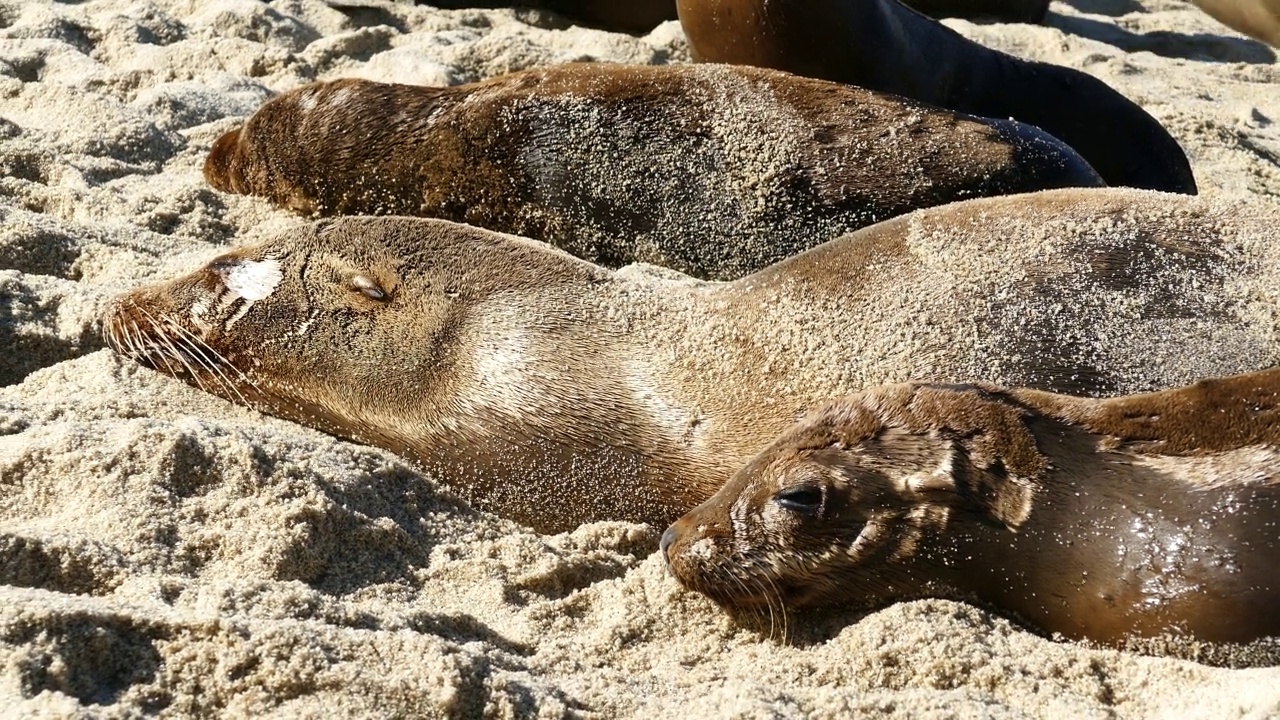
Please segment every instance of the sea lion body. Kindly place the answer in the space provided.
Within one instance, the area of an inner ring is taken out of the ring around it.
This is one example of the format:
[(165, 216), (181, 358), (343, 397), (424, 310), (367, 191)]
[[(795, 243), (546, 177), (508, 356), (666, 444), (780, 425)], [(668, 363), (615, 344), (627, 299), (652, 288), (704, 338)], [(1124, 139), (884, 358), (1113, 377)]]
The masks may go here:
[(1050, 4), (1048, 0), (909, 0), (905, 4), (917, 11), (933, 18), (960, 18), (978, 21), (1039, 24), (1044, 21)]
[(973, 201), (912, 213), (834, 241), (732, 283), (700, 282), (669, 271), (606, 270), (539, 243), (442, 221), (406, 218), (337, 218), (228, 253), (185, 277), (132, 291), (117, 301), (103, 322), (113, 348), (224, 397), (344, 437), (391, 449), (413, 459), (480, 506), (541, 529), (558, 531), (592, 520), (619, 519), (665, 525), (718, 490), (731, 474), (815, 403), (872, 385), (916, 378), (945, 382), (969, 379), (1087, 394), (1132, 393), (1280, 363), (1274, 312), (1280, 305), (1280, 250), (1273, 241), (1280, 214), (1266, 203), (1237, 204), (1126, 189), (1056, 191)]
[(613, 267), (640, 260), (666, 266), (700, 277), (732, 279), (881, 219), (959, 199), (1056, 187), (1102, 184), (1093, 170), (1065, 145), (1037, 129), (1011, 122), (970, 118), (872, 92), (766, 70), (720, 66), (635, 66), (571, 64), (517, 73), (470, 85), (436, 88), (345, 80), (308, 85), (268, 101), (244, 126), (217, 140), (205, 164), (205, 176), (216, 189), (262, 196), (285, 207), (316, 214), (400, 214), (443, 218), (550, 242), (582, 258)]
[[(553, 11), (575, 22), (601, 29), (635, 34), (648, 32), (662, 22), (677, 19), (676, 0), (527, 0), (515, 3), (496, 0), (437, 0), (431, 5), (447, 9), (473, 8), (528, 7)], [(955, 17), (1006, 22), (1041, 23), (1047, 12), (1049, 0), (909, 0), (908, 5), (932, 17)]]
[(1164, 128), (1144, 110), (1096, 78), (1074, 69), (1024, 60), (984, 47), (893, 0), (678, 0), (680, 19), (695, 60), (769, 67), (899, 95), (932, 105), (984, 117), (1012, 118), (1044, 129), (1079, 152), (1110, 185), (1196, 194), (1196, 185), (1186, 154)]
[(1187, 636), (1200, 641), (1242, 643), (1280, 634), (1280, 572), (1280, 370), (1268, 370), (1150, 394), (1099, 400), (988, 386), (909, 384), (883, 386), (818, 407), (749, 462), (717, 494), (670, 526), (661, 543), (677, 579), (733, 609), (769, 604), (793, 608), (826, 605), (873, 607), (927, 595), (981, 601), (1063, 637), (1120, 645), (1137, 637)]
[(1223, 24), (1239, 32), (1244, 33), (1280, 49), (1280, 0), (1194, 0), (1196, 5)]
[(636, 34), (648, 32), (662, 22), (676, 19), (674, 0), (522, 0), (518, 2), (503, 2), (499, 0), (434, 0), (430, 4), (436, 7), (447, 9), (476, 8), (526, 7), (553, 11), (572, 21), (596, 28), (612, 31)]

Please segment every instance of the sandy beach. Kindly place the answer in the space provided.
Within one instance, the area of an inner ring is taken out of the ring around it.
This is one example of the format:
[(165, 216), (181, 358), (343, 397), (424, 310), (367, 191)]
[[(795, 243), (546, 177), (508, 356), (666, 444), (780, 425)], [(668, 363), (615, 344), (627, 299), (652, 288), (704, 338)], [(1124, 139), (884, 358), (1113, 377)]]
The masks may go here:
[[(582, 28), (536, 11), (457, 10), (362, 0), (340, 9), (315, 0), (97, 0), (69, 3), (0, 1), (0, 717), (134, 717), (138, 715), (248, 717), (829, 718), (862, 716), (917, 718), (1260, 718), (1280, 716), (1280, 667), (1228, 668), (1187, 660), (1092, 648), (1041, 638), (985, 610), (944, 600), (904, 603), (867, 615), (799, 616), (742, 628), (703, 597), (681, 590), (654, 553), (661, 528), (602, 522), (562, 535), (542, 535), (471, 508), (392, 453), (353, 444), (230, 404), (105, 350), (98, 318), (112, 295), (189, 269), (233, 243), (261, 238), (302, 220), (256, 199), (222, 194), (205, 185), (200, 168), (211, 143), (274, 94), (314, 80), (349, 77), (422, 84), (463, 83), (533, 66), (570, 61), (674, 63), (689, 59), (681, 27), (672, 21), (639, 38)], [(1053, 3), (1046, 26), (946, 22), (965, 36), (1012, 54), (1081, 69), (1107, 82), (1162, 121), (1187, 152), (1203, 195), (1273, 203), (1280, 195), (1280, 67), (1275, 50), (1232, 32), (1180, 0), (1074, 0)]]

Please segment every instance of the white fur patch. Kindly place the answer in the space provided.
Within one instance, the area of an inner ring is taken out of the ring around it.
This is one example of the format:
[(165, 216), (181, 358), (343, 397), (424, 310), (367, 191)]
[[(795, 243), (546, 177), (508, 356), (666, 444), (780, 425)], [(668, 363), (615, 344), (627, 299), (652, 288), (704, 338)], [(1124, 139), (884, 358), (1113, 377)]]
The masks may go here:
[(278, 260), (268, 258), (261, 262), (250, 260), (239, 260), (226, 266), (221, 274), (226, 288), (239, 297), (252, 302), (264, 299), (274, 291), (282, 278), (282, 274)]

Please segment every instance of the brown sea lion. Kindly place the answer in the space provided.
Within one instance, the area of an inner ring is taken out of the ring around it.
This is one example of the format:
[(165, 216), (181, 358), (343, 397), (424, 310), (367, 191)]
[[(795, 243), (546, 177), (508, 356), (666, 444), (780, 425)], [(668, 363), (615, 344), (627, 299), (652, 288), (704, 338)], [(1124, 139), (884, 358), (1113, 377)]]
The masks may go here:
[(961, 18), (978, 21), (985, 21), (1038, 24), (1043, 22), (1050, 4), (1049, 0), (906, 0), (905, 4), (917, 11), (933, 18)]
[(345, 80), (308, 85), (270, 100), (242, 127), (218, 139), (207, 158), (204, 175), (215, 189), (262, 196), (285, 207), (316, 214), (401, 214), (443, 218), (550, 242), (580, 257), (612, 267), (639, 260), (672, 267), (701, 278), (733, 279), (849, 231), (907, 211), (960, 199), (1056, 187), (1102, 184), (1092, 169), (1064, 144), (1035, 128), (1012, 122), (970, 118), (881, 94), (768, 70), (722, 66), (639, 66), (570, 64), (522, 72), (457, 87), (424, 87)]
[(1194, 0), (1196, 5), (1223, 24), (1237, 31), (1251, 36), (1280, 49), (1280, 0)]
[(972, 201), (913, 213), (831, 242), (735, 282), (700, 282), (669, 271), (631, 267), (615, 273), (540, 243), (437, 220), (405, 218), (340, 218), (301, 227), (260, 243), (233, 250), (185, 276), (122, 295), (103, 320), (109, 341), (118, 351), (216, 394), (328, 432), (394, 450), (416, 461), (481, 507), (549, 531), (603, 518), (666, 524), (713, 494), (728, 477), (811, 406), (874, 384), (916, 378), (937, 381), (977, 380), (1081, 393), (1137, 392), (1280, 364), (1274, 311), (1280, 306), (1280, 248), (1274, 241), (1280, 211), (1265, 202), (1242, 204), (1131, 190), (1058, 190)]
[(524, 7), (554, 11), (572, 21), (599, 29), (636, 34), (648, 32), (662, 22), (676, 19), (675, 0), (520, 0), (515, 2), (498, 0), (432, 0), (426, 4), (445, 9)]
[[(495, 0), (433, 0), (427, 4), (446, 9), (520, 7), (551, 10), (575, 22), (601, 29), (635, 34), (648, 32), (662, 22), (677, 19), (676, 0), (525, 0), (518, 2)], [(1008, 22), (1041, 23), (1047, 12), (1049, 0), (910, 0), (906, 3), (919, 11), (934, 17), (953, 17)]]
[(773, 68), (896, 94), (933, 105), (979, 116), (1011, 118), (1042, 128), (1080, 152), (1108, 184), (1194, 194), (1197, 188), (1188, 160), (1179, 145), (1153, 117), (1100, 80), (1074, 69), (1021, 59), (984, 47), (894, 0), (678, 0), (680, 19), (695, 59), (705, 62), (731, 63)]
[(1119, 645), (1134, 639), (1173, 635), (1208, 642), (1245, 643), (1280, 633), (1280, 370), (1268, 370), (1150, 394), (1098, 400), (982, 385), (901, 384), (885, 386), (824, 404), (779, 436), (712, 497), (670, 526), (660, 544), (678, 581), (730, 608), (836, 606), (877, 607), (902, 599), (936, 597), (980, 601), (1063, 637)]

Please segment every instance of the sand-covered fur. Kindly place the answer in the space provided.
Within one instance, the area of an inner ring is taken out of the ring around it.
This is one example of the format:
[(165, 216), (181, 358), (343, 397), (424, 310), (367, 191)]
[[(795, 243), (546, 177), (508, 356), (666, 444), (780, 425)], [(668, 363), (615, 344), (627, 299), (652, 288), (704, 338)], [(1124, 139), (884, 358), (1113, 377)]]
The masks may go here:
[(205, 178), (218, 190), (261, 196), (284, 207), (315, 215), (412, 215), (446, 219), (545, 241), (587, 260), (613, 267), (635, 262), (653, 263), (703, 278), (734, 279), (875, 221), (957, 200), (1062, 187), (1103, 185), (1094, 170), (1071, 148), (1038, 128), (1011, 121), (971, 117), (920, 105), (899, 97), (762, 68), (706, 65), (650, 66), (567, 63), (454, 87), (427, 87), (350, 79), (307, 85), (270, 100), (243, 125), (216, 140), (204, 166)]

